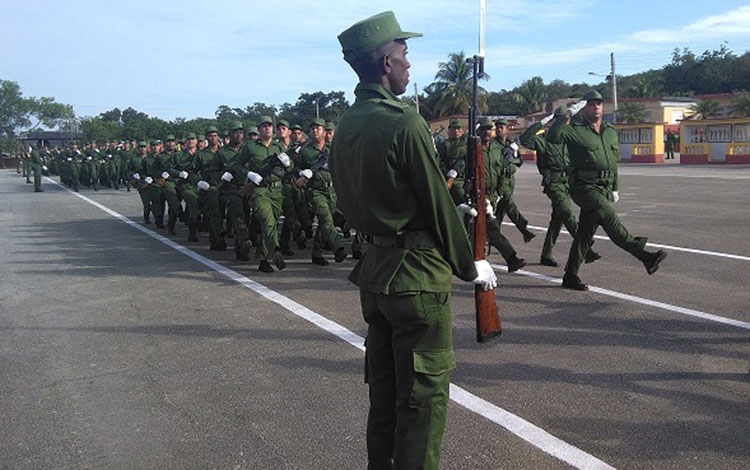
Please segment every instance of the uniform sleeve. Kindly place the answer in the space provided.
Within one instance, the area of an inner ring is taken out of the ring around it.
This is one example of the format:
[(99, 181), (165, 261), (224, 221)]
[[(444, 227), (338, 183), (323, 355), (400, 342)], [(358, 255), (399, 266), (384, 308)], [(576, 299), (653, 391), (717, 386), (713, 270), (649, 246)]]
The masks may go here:
[(547, 137), (548, 141), (554, 144), (559, 144), (568, 143), (571, 141), (572, 131), (572, 127), (567, 122), (567, 118), (564, 116), (557, 116), (554, 120), (552, 125), (547, 133)]
[(543, 127), (541, 123), (535, 123), (530, 126), (525, 132), (521, 134), (519, 138), (521, 145), (531, 150), (539, 151), (537, 147), (539, 139), (536, 138), (537, 132)]
[(454, 274), (462, 280), (469, 281), (475, 279), (477, 275), (474, 263), (473, 251), (464, 228), (449, 194), (434, 155), (434, 147), (426, 124), (419, 115), (408, 113), (403, 118), (403, 130), (396, 135), (396, 146), (398, 154), (402, 155), (405, 161), (406, 169), (416, 200), (425, 219), (431, 228), (438, 243), (442, 246), (445, 259), (449, 263)]

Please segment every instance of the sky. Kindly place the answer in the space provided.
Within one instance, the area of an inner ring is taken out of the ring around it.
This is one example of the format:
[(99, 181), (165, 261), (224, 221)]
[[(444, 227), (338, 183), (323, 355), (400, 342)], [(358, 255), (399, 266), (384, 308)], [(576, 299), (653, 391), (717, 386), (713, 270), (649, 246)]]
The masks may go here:
[[(355, 22), (385, 10), (393, 10), (403, 30), (423, 33), (425, 37), (409, 40), (411, 82), (409, 92), (413, 92), (415, 82), (420, 91), (432, 82), (439, 65), (453, 52), (477, 53), (478, 45), (478, 0), (382, 0), (370, 3), (359, 0), (320, 1), (196, 0), (56, 0), (0, 0), (0, 79), (18, 82), (25, 96), (52, 96), (59, 102), (73, 105), (77, 117), (94, 116), (109, 109), (131, 107), (162, 119), (213, 117), (218, 106), (243, 107), (259, 102), (274, 105), (294, 103), (302, 92), (344, 91), (351, 102), (357, 78), (342, 58), (337, 35)], [(688, 47), (695, 53), (718, 49), (723, 42), (738, 55), (750, 49), (750, 3), (730, 0), (710, 1), (678, 0), (487, 0), (486, 69), (491, 78), (482, 85), (490, 91), (510, 89), (538, 74), (548, 83), (557, 77), (571, 83), (598, 82), (610, 71), (610, 53), (614, 52), (617, 75), (628, 75), (669, 64), (674, 49)]]

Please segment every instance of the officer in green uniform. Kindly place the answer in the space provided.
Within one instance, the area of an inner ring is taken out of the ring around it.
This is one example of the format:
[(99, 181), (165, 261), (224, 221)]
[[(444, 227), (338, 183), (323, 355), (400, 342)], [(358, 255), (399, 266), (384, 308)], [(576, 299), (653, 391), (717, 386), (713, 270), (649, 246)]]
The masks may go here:
[(617, 164), (619, 153), (618, 134), (611, 125), (602, 121), (603, 97), (593, 89), (584, 95), (585, 106), (582, 101), (571, 109), (572, 118), (568, 121), (567, 116), (558, 116), (548, 132), (548, 140), (553, 143), (567, 145), (572, 167), (570, 192), (574, 201), (581, 209), (578, 231), (570, 250), (562, 285), (566, 288), (584, 291), (589, 287), (578, 278), (578, 271), (592, 243), (597, 228), (600, 224), (613, 242), (643, 262), (648, 274), (653, 274), (667, 255), (665, 251), (650, 252), (645, 249), (647, 237), (633, 237), (621, 223), (612, 205), (619, 200)]
[(452, 346), (450, 300), (452, 274), (490, 290), (496, 282), (492, 269), (486, 261), (474, 262), (472, 249), (434, 156), (434, 147), (427, 124), (414, 108), (396, 97), (407, 90), (409, 63), (406, 57), (406, 39), (420, 34), (402, 32), (392, 12), (384, 12), (355, 24), (338, 36), (346, 60), (359, 76), (360, 81), (355, 90), (356, 101), (339, 120), (330, 156), (330, 168), (343, 212), (354, 228), (371, 236), (372, 243), (349, 277), (360, 289), (363, 316), (368, 325), (366, 344), (366, 381), (369, 385), (370, 407), (367, 426), (368, 469), (437, 469), (447, 407), (451, 371), (455, 364)]
[(178, 198), (185, 201), (187, 216), (186, 220), (189, 232), (188, 241), (199, 241), (197, 235), (197, 224), (201, 213), (199, 203), (199, 191), (196, 185), (200, 178), (196, 165), (198, 157), (197, 142), (196, 134), (191, 132), (186, 135), (186, 145), (184, 150), (177, 153), (175, 161), (175, 171), (178, 171), (177, 188)]
[[(520, 143), (525, 147), (536, 152), (536, 160), (537, 168), (542, 177), (542, 185), (544, 194), (550, 199), (552, 207), (551, 219), (549, 223), (541, 255), (540, 264), (547, 266), (557, 267), (559, 263), (552, 257), (552, 251), (563, 224), (574, 239), (578, 228), (575, 215), (571, 207), (569, 190), (568, 177), (570, 162), (566, 146), (561, 144), (554, 144), (548, 141), (545, 136), (545, 126), (553, 116), (559, 117), (564, 115), (565, 111), (560, 107), (555, 110), (554, 115), (543, 118), (542, 122), (532, 124), (520, 137)], [(586, 255), (586, 262), (590, 263), (601, 257), (590, 248)]]
[(448, 138), (439, 142), (436, 146), (438, 152), (441, 170), (445, 176), (447, 185), (455, 204), (457, 205), (465, 202), (464, 180), (465, 176), (465, 169), (467, 150), (467, 141), (463, 131), (463, 126), (460, 120), (456, 119), (452, 119), (449, 124), (448, 131)]
[[(162, 140), (155, 139), (150, 142), (150, 148), (148, 154), (142, 159), (140, 175), (142, 179), (142, 185), (141, 190), (145, 195), (148, 201), (148, 206), (155, 219), (155, 227), (161, 229), (165, 228), (163, 221), (164, 217), (164, 201), (162, 192), (159, 186), (159, 181), (161, 177), (161, 173), (157, 167), (157, 157), (162, 151)], [(148, 218), (144, 210), (144, 219)]]
[(46, 167), (43, 162), (43, 156), (42, 158), (43, 149), (41, 145), (37, 145), (37, 148), (32, 149), (30, 155), (29, 159), (31, 172), (33, 173), (34, 183), (34, 192), (42, 192), (44, 191), (41, 186), (41, 179), (43, 168), (46, 169)]
[[(259, 271), (269, 273), (275, 272), (270, 263), (272, 260), (278, 269), (284, 269), (286, 264), (282, 257), (277, 227), (277, 223), (282, 211), (283, 195), (282, 182), (289, 177), (288, 171), (291, 165), (290, 157), (285, 153), (281, 145), (273, 139), (274, 124), (270, 116), (262, 116), (258, 125), (259, 139), (250, 141), (244, 146), (240, 160), (247, 171), (246, 177), (249, 182), (250, 201), (253, 217), (258, 224), (260, 232), (260, 239), (256, 251), (256, 258), (259, 262)], [(249, 250), (249, 240), (246, 249)]]
[(517, 152), (519, 146), (509, 138), (509, 129), (507, 121), (503, 119), (495, 120), (496, 141), (502, 149), (502, 170), (500, 176), (500, 200), (496, 214), (501, 224), (505, 214), (511, 220), (523, 236), (524, 242), (527, 243), (535, 237), (534, 233), (528, 230), (528, 220), (522, 215), (515, 202), (513, 196), (515, 184), (515, 179), (514, 175), (518, 168), (523, 164), (523, 160)]
[(676, 144), (677, 139), (674, 133), (670, 129), (666, 136), (666, 159), (674, 159), (674, 152)]
[[(298, 233), (301, 226), (297, 218), (296, 208), (302, 195), (302, 193), (295, 183), (293, 176), (295, 168), (293, 163), (289, 167), (289, 177), (282, 179), (282, 189), (283, 197), (282, 208), (283, 220), (279, 242), (282, 255), (287, 256), (293, 256), (294, 252), (290, 249), (290, 244), (293, 234)], [(277, 142), (292, 161), (296, 160), (295, 154), (299, 152), (299, 147), (295, 147), (294, 143), (291, 138), (291, 130), (288, 121), (280, 119), (277, 120), (276, 129)]]
[(203, 212), (208, 219), (209, 225), (209, 235), (210, 251), (226, 251), (226, 243), (224, 235), (224, 228), (222, 222), (223, 214), (220, 200), (219, 185), (221, 173), (220, 164), (217, 155), (220, 145), (220, 139), (217, 127), (213, 126), (208, 126), (205, 133), (207, 147), (198, 153), (195, 166), (200, 178), (196, 185), (200, 189), (199, 200)]
[(164, 150), (157, 155), (154, 169), (158, 177), (158, 185), (162, 194), (162, 199), (168, 203), (168, 220), (167, 227), (169, 235), (175, 235), (175, 225), (182, 212), (182, 207), (178, 198), (176, 185), (179, 171), (175, 167), (179, 152), (175, 149), (176, 139), (172, 134), (166, 136), (164, 146)]
[(87, 186), (93, 186), (94, 191), (99, 191), (99, 183), (101, 160), (100, 151), (95, 140), (89, 145), (84, 162), (83, 169), (84, 180), (87, 184)]
[(248, 244), (249, 236), (245, 220), (243, 199), (246, 176), (246, 171), (239, 157), (240, 153), (243, 148), (242, 144), (244, 135), (242, 121), (233, 121), (230, 126), (229, 140), (228, 144), (218, 150), (212, 170), (220, 174), (219, 179), (219, 186), (220, 200), (225, 204), (228, 222), (234, 232), (235, 246), (235, 255), (238, 260), (245, 261), (249, 260), (248, 252), (249, 248)]

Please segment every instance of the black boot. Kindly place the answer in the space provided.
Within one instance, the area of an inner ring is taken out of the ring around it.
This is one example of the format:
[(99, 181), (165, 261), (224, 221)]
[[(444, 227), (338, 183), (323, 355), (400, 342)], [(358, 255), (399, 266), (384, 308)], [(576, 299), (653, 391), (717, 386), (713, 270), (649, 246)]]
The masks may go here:
[(522, 231), (523, 239), (524, 239), (524, 243), (527, 243), (534, 239), (536, 235), (530, 231), (526, 228), (525, 227)]
[(588, 286), (582, 282), (580, 278), (576, 275), (566, 271), (563, 277), (562, 283), (562, 287), (568, 289), (583, 291), (588, 290)]
[(277, 247), (274, 251), (273, 258), (274, 263), (279, 270), (281, 270), (285, 269), (287, 265), (286, 264), (282, 256), (281, 250)]
[(285, 256), (294, 256), (295, 253), (291, 250), (289, 246), (291, 241), (291, 230), (287, 228), (282, 228), (280, 236), (280, 247), (281, 253)]
[(320, 256), (313, 256), (312, 259), (312, 263), (321, 266), (327, 266), (329, 263), (324, 257)]
[(592, 249), (590, 248), (587, 253), (584, 260), (585, 263), (588, 264), (592, 263), (600, 259), (602, 255), (600, 255)]
[(171, 235), (176, 235), (175, 227), (177, 218), (175, 213), (174, 215), (174, 213), (170, 211), (168, 218), (168, 234)]
[(144, 208), (143, 214), (144, 222), (145, 224), (149, 224), (151, 223), (150, 214), (150, 209), (146, 208)]
[(656, 252), (652, 252), (648, 253), (647, 258), (643, 262), (648, 274), (651, 275), (655, 273), (659, 269), (659, 265), (667, 256), (667, 252), (663, 250), (659, 250)]
[(161, 229), (165, 228), (163, 219), (163, 215), (161, 216), (155, 216), (155, 224), (156, 228)]
[(527, 265), (525, 259), (520, 258), (519, 259), (515, 253), (507, 260), (508, 266), (508, 273), (514, 272)]
[(545, 256), (541, 257), (540, 264), (546, 266), (554, 267), (558, 267), (559, 265), (557, 261), (554, 258), (550, 257), (543, 257)]
[(335, 262), (338, 263), (342, 262), (346, 259), (347, 255), (345, 250), (343, 246), (337, 249), (334, 254), (335, 256)]
[(188, 224), (189, 233), (187, 241), (196, 242), (200, 241), (199, 240), (197, 236), (196, 222), (194, 220), (190, 220), (189, 219)]
[(261, 260), (259, 266), (259, 271), (266, 273), (273, 273), (274, 271), (273, 267), (270, 265), (269, 261), (265, 260)]

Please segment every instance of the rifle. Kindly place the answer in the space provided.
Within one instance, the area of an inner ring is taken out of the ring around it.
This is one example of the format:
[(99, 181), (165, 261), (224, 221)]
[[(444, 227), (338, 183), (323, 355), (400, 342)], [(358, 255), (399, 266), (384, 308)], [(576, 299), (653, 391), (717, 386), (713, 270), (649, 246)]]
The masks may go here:
[[(485, 0), (480, 0), (480, 15), (479, 52), (470, 59), (473, 64), (473, 86), (472, 103), (469, 114), (469, 136), (467, 140), (467, 169), (465, 181), (467, 203), (477, 211), (477, 217), (468, 216), (469, 234), (473, 242), (475, 260), (485, 260), (486, 229), (486, 197), (485, 190), (484, 157), (481, 140), (478, 136), (476, 127), (478, 107), (477, 102), (478, 80), (484, 77), (484, 36)], [(476, 328), (476, 337), (478, 342), (484, 342), (501, 335), (502, 331), (494, 290), (485, 291), (479, 286), (475, 286)]]

